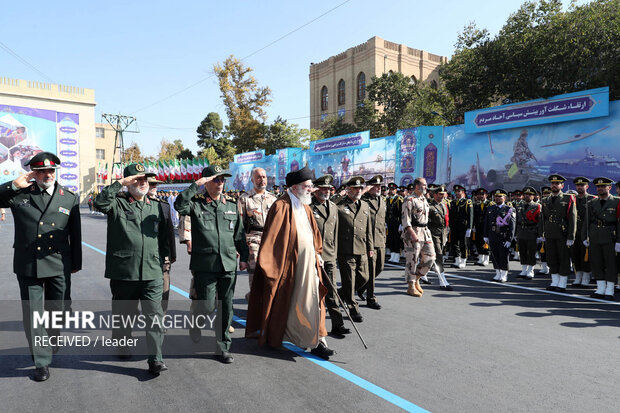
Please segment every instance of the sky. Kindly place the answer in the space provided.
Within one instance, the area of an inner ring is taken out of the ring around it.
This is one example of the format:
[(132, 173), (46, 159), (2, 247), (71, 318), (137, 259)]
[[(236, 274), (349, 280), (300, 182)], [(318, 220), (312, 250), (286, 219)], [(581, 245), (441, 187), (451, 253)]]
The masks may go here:
[[(212, 1), (109, 0), (104, 2), (58, 0), (54, 2), (37, 0), (16, 2), (4, 8), (1, 17), (0, 76), (56, 83), (94, 89), (96, 102), (95, 121), (102, 122), (101, 113), (117, 113), (137, 117), (140, 133), (125, 135), (125, 146), (137, 141), (144, 155), (157, 155), (162, 139), (180, 139), (186, 147), (196, 153), (196, 128), (209, 112), (217, 112), (225, 120), (225, 111), (212, 67), (233, 54), (251, 68), (260, 86), (268, 86), (272, 92), (272, 102), (267, 109), (269, 123), (279, 116), (304, 128), (309, 128), (309, 68), (311, 62), (319, 62), (376, 36), (443, 56), (451, 57), (458, 33), (472, 21), (495, 36), (509, 16), (518, 9), (523, 0), (441, 0), (433, 2), (414, 0), (374, 0), (252, 1), (248, 0)], [(26, 65), (6, 51), (3, 45), (30, 64)], [(565, 8), (570, 0), (562, 0)]]

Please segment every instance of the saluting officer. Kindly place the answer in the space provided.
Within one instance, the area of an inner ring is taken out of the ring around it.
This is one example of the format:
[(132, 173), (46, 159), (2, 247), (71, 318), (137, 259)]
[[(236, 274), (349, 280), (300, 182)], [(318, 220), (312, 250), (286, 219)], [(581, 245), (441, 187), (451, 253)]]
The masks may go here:
[[(94, 201), (95, 208), (107, 215), (107, 232), (105, 277), (110, 279), (110, 287), (112, 295), (112, 314), (134, 314), (139, 299), (146, 319), (146, 343), (149, 351), (148, 362), (150, 373), (156, 375), (168, 369), (162, 359), (162, 347), (164, 335), (161, 323), (163, 312), (161, 303), (163, 290), (163, 271), (164, 257), (169, 256), (168, 229), (161, 202), (151, 200), (147, 195), (149, 190), (148, 178), (156, 175), (146, 172), (143, 165), (134, 163), (127, 166), (123, 172), (124, 178), (103, 188)], [(131, 327), (113, 329), (112, 337), (119, 340), (131, 336)], [(124, 359), (131, 357), (129, 346), (120, 345), (117, 349), (119, 358)], [(128, 192), (119, 193), (123, 186), (127, 186)]]
[(455, 256), (455, 266), (459, 268), (465, 268), (467, 259), (467, 240), (471, 235), (471, 231), (473, 226), (474, 212), (472, 201), (466, 198), (466, 191), (464, 187), (460, 185), (454, 185), (453, 189), (455, 193), (455, 200), (450, 205), (450, 224), (451, 240), (454, 248)]
[[(236, 280), (237, 252), (240, 256), (239, 270), (246, 270), (249, 253), (245, 238), (244, 227), (235, 201), (225, 197), (222, 193), (226, 177), (232, 176), (229, 172), (216, 165), (212, 165), (203, 169), (201, 178), (176, 197), (175, 206), (181, 215), (189, 215), (191, 219), (191, 237), (192, 241), (190, 267), (193, 272), (197, 299), (196, 312), (200, 314), (209, 314), (215, 310), (216, 298), (221, 301), (221, 313), (218, 312), (216, 328), (219, 361), (230, 364), (235, 360), (230, 353), (231, 339), (229, 331), (233, 315), (233, 297)], [(198, 341), (201, 333), (200, 328), (192, 327), (189, 334), (194, 341)], [(204, 185), (207, 191), (203, 194), (198, 194), (198, 188)]]
[(484, 188), (478, 188), (473, 194), (475, 198), (473, 202), (474, 218), (474, 225), (472, 231), (472, 237), (475, 244), (478, 255), (478, 260), (477, 264), (480, 265), (485, 266), (489, 264), (489, 254), (488, 245), (485, 244), (483, 239), (484, 227), (484, 218), (489, 206), (493, 204), (493, 202), (487, 199), (488, 191)]
[[(267, 180), (266, 171), (262, 168), (254, 168), (250, 177), (254, 187), (248, 192), (240, 196), (238, 202), (239, 212), (242, 216), (247, 244), (249, 248), (248, 269), (248, 275), (249, 287), (251, 288), (258, 253), (262, 237), (265, 220), (268, 212), (270, 208), (277, 199), (275, 195), (266, 190)], [(245, 295), (248, 302), (250, 291)]]
[(448, 216), (448, 209), (447, 205), (444, 201), (444, 195), (445, 189), (442, 185), (431, 184), (428, 189), (433, 199), (429, 203), (429, 210), (428, 227), (432, 237), (435, 254), (435, 268), (438, 276), (440, 288), (443, 290), (453, 291), (453, 287), (448, 282), (445, 276), (443, 261), (444, 250), (447, 240)]
[(536, 263), (537, 239), (541, 237), (539, 222), (541, 211), (541, 205), (533, 201), (533, 198), (536, 194), (536, 190), (530, 186), (526, 186), (523, 190), (524, 199), (517, 204), (516, 209), (516, 237), (522, 268), (521, 272), (516, 278), (534, 279), (534, 267)]
[(497, 189), (494, 193), (494, 199), (495, 205), (490, 206), (485, 217), (485, 224), (483, 236), (484, 241), (490, 246), (490, 250), (493, 260), (493, 265), (496, 271), (493, 281), (503, 282), (507, 282), (508, 267), (509, 263), (508, 260), (511, 242), (514, 236), (516, 223), (515, 214), (513, 207), (505, 204), (507, 193), (501, 189)]
[(366, 202), (361, 201), (362, 191), (365, 181), (362, 176), (353, 176), (347, 183), (346, 196), (337, 203), (339, 214), (338, 245), (338, 264), (341, 276), (341, 283), (340, 296), (348, 307), (352, 319), (356, 322), (363, 322), (363, 317), (359, 311), (359, 307), (354, 297), (355, 292), (363, 288), (368, 281), (368, 257), (372, 257), (374, 253), (372, 226), (369, 208)]
[(588, 201), (588, 210), (587, 221), (582, 228), (583, 245), (589, 247), (589, 257), (591, 265), (592, 273), (597, 283), (597, 289), (591, 296), (595, 298), (601, 298), (610, 301), (614, 301), (614, 286), (617, 280), (616, 253), (620, 252), (620, 198), (610, 195), (612, 180), (604, 177), (593, 179), (598, 193), (598, 199), (592, 199)]
[[(13, 269), (19, 283), (24, 329), (35, 366), (33, 380), (42, 381), (49, 379), (49, 366), (52, 360), (52, 352), (58, 350), (35, 342), (39, 337), (47, 342), (48, 333), (44, 327), (33, 328), (31, 321), (34, 312), (43, 313), (44, 307), (52, 311), (63, 311), (63, 299), (70, 298), (66, 292), (70, 291), (71, 274), (80, 270), (82, 266), (81, 232), (78, 196), (56, 182), (56, 169), (60, 167), (60, 160), (54, 153), (42, 152), (33, 157), (27, 164), (32, 168), (30, 172), (0, 186), (0, 207), (11, 208), (15, 224)], [(60, 332), (51, 330), (49, 336), (58, 336)]]
[(397, 192), (398, 186), (393, 182), (388, 184), (388, 197), (386, 203), (386, 221), (387, 227), (386, 246), (390, 251), (390, 257), (389, 262), (399, 263), (400, 259), (400, 252), (402, 248), (402, 240), (400, 234), (399, 228), (401, 224), (401, 214), (403, 199)]
[(330, 195), (330, 191), (333, 186), (333, 176), (329, 174), (317, 178), (313, 183), (316, 189), (313, 193), (311, 207), (319, 230), (323, 241), (323, 250), (321, 255), (325, 272), (330, 279), (331, 283), (324, 283), (328, 291), (325, 297), (325, 304), (330, 316), (332, 327), (331, 334), (341, 337), (350, 333), (349, 329), (345, 327), (333, 286), (336, 286), (335, 276), (335, 272), (338, 248), (338, 209), (336, 205), (329, 200)]
[(571, 250), (571, 256), (576, 275), (575, 279), (571, 286), (578, 287), (585, 287), (589, 286), (591, 277), (590, 262), (585, 260), (586, 249), (583, 242), (586, 238), (582, 238), (582, 231), (584, 223), (586, 219), (587, 203), (596, 196), (587, 193), (590, 180), (585, 177), (576, 177), (573, 181), (576, 187), (577, 193), (576, 199), (577, 217), (577, 226), (575, 238), (575, 242)]
[[(385, 256), (386, 226), (386, 202), (381, 193), (381, 186), (384, 178), (380, 175), (376, 175), (366, 182), (366, 186), (370, 186), (369, 190), (362, 196), (362, 200), (368, 204), (370, 213), (372, 229), (374, 250), (374, 254), (369, 260), (369, 278), (365, 288), (358, 290), (358, 294), (362, 299), (366, 298), (368, 307), (378, 310), (381, 308), (374, 293), (376, 279), (382, 271), (384, 267)], [(367, 293), (367, 296), (362, 295), (365, 289)]]
[(574, 242), (576, 230), (577, 212), (575, 204), (575, 199), (572, 195), (561, 193), (566, 179), (557, 173), (548, 178), (551, 184), (551, 195), (542, 201), (542, 212), (543, 218), (540, 222), (542, 235), (541, 240), (545, 242), (545, 250), (552, 278), (552, 282), (546, 289), (553, 291), (565, 292), (570, 271), (570, 248)]

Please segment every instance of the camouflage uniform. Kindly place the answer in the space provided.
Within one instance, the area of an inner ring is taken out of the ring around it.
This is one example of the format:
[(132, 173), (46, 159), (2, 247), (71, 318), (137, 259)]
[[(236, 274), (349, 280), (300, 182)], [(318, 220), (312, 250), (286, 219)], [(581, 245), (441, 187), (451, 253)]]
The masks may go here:
[(239, 209), (241, 214), (246, 232), (246, 239), (250, 253), (248, 263), (249, 286), (251, 287), (259, 249), (261, 241), (264, 223), (269, 209), (278, 198), (274, 195), (266, 190), (263, 194), (257, 194), (254, 188), (247, 193), (242, 194), (238, 202)]
[[(403, 238), (405, 246), (406, 260), (406, 278), (408, 283), (415, 282), (429, 271), (435, 259), (435, 254), (432, 237), (430, 231), (427, 227), (429, 214), (429, 205), (425, 197), (413, 194), (405, 200), (403, 207), (402, 214)], [(417, 237), (417, 241), (413, 242), (407, 232), (408, 226), (412, 228)]]

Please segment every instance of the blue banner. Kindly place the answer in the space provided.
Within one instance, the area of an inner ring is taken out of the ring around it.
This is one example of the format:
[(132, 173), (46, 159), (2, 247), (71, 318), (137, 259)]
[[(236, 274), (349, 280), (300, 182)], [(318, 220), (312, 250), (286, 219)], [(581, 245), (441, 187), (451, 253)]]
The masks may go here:
[(365, 148), (369, 147), (370, 143), (370, 131), (365, 131), (334, 137), (310, 142), (310, 151), (311, 155), (315, 155), (327, 153)]
[(410, 128), (396, 131), (396, 163), (397, 167), (395, 173), (395, 182), (400, 186), (406, 186), (414, 181), (417, 174), (416, 166), (417, 162), (418, 132), (418, 128)]
[(540, 99), (478, 110), (465, 113), (465, 132), (470, 133), (475, 133), (512, 128), (551, 123), (570, 121), (597, 117), (608, 116), (609, 112), (609, 88), (606, 87), (556, 96), (548, 99)]
[(240, 164), (245, 163), (249, 163), (254, 162), (254, 163), (263, 161), (265, 157), (265, 150), (259, 150), (257, 151), (247, 152), (245, 153), (234, 155), (234, 162)]
[(421, 126), (418, 128), (417, 163), (417, 176), (421, 176), (425, 178), (428, 184), (435, 183), (442, 183), (444, 178), (443, 170), (440, 168), (443, 149), (443, 126)]

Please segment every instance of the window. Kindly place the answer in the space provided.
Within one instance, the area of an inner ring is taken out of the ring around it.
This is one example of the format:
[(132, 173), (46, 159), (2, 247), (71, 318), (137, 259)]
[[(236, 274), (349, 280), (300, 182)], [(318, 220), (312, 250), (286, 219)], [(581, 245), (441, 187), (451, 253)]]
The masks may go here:
[(96, 159), (104, 160), (105, 158), (105, 150), (103, 149), (96, 149)]
[(364, 72), (360, 72), (358, 75), (357, 82), (357, 98), (358, 102), (364, 101), (365, 97), (366, 87), (365, 76)]
[(345, 82), (342, 78), (338, 83), (338, 105), (340, 106), (345, 104), (345, 96), (346, 98), (345, 91)]
[(100, 127), (96, 128), (96, 137), (99, 138), (105, 138), (105, 133), (104, 128), (98, 128)]
[(328, 109), (328, 90), (326, 86), (323, 86), (321, 90), (321, 110), (324, 111)]

